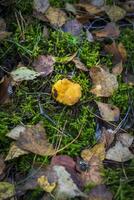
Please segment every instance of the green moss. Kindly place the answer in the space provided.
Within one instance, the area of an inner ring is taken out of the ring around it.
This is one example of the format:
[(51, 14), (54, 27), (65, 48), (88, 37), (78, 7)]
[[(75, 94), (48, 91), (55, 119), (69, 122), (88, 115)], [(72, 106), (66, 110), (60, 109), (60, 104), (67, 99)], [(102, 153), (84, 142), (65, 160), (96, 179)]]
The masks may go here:
[(119, 86), (118, 90), (115, 92), (113, 96), (109, 99), (109, 103), (113, 103), (115, 105), (119, 107), (123, 115), (124, 114), (125, 114), (130, 104), (131, 99), (134, 94), (134, 90), (132, 86), (130, 86), (125, 83), (120, 83)]
[(42, 53), (44, 45), (45, 45), (45, 40), (42, 33), (42, 26), (38, 23), (37, 23), (35, 19), (35, 22), (30, 24), (27, 24), (25, 28), (23, 29), (19, 29), (21, 28), (17, 26), (15, 33), (11, 39), (8, 41), (15, 46), (18, 52), (19, 53), (23, 56), (28, 56), (35, 57)]
[(122, 30), (119, 40), (120, 41), (123, 43), (127, 51), (127, 57), (128, 55), (127, 64), (126, 62), (125, 67), (127, 67), (127, 68), (132, 70), (134, 73), (134, 66), (133, 68), (134, 64), (134, 58), (133, 54), (134, 46), (134, 39), (133, 34), (134, 36), (134, 30), (132, 30), (128, 28), (127, 28), (123, 30)]
[(56, 0), (51, 0), (49, 1), (52, 6), (59, 7), (60, 8), (65, 6), (65, 3), (69, 3), (73, 4), (78, 2), (78, 0), (61, 0), (63, 1), (59, 0), (54, 1)]
[(78, 49), (79, 42), (78, 38), (75, 37), (68, 33), (65, 33), (61, 31), (54, 31), (50, 33), (50, 37), (47, 44), (47, 52), (50, 54), (52, 54), (58, 57), (63, 57), (69, 54), (75, 53)]
[(24, 14), (28, 15), (32, 14), (33, 10), (33, 1), (27, 0), (23, 1), (25, 0), (19, 0), (15, 1), (15, 4), (13, 8), (15, 11), (21, 11), (22, 14), (24, 15)]
[(112, 0), (106, 0), (106, 4), (109, 5), (113, 5), (114, 3), (114, 1)]
[(90, 67), (94, 67), (95, 65), (99, 64), (100, 60), (99, 61), (100, 57), (100, 51), (99, 53), (100, 49), (100, 44), (97, 42), (93, 43), (89, 43), (87, 40), (83, 40), (83, 43), (80, 45), (79, 50), (79, 55), (82, 61), (86, 66), (90, 68)]
[(119, 167), (116, 168), (116, 170), (111, 168), (105, 169), (105, 182), (109, 187), (111, 191), (112, 191), (114, 195), (114, 199), (119, 200), (129, 200), (133, 199), (134, 193), (133, 187), (134, 183), (133, 170), (134, 172), (134, 160), (132, 160), (131, 165), (130, 163), (127, 167), (123, 166), (123, 168)]

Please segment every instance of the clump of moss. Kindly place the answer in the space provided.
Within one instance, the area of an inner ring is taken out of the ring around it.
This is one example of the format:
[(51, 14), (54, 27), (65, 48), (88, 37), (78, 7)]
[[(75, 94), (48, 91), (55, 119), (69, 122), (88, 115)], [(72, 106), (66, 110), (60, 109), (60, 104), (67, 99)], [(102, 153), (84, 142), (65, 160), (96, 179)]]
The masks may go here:
[(123, 115), (124, 114), (125, 114), (130, 104), (131, 99), (134, 93), (134, 91), (133, 87), (126, 84), (127, 83), (122, 83), (120, 82), (118, 90), (117, 90), (109, 100), (109, 103), (113, 103), (115, 105), (119, 107)]
[(129, 166), (123, 166), (123, 168), (119, 167), (116, 168), (116, 170), (111, 168), (109, 168), (105, 169), (105, 182), (109, 187), (112, 192), (113, 192), (114, 198), (114, 199), (121, 200), (129, 200), (133, 199), (134, 193), (132, 185), (134, 184), (134, 179), (132, 175), (134, 170), (134, 163), (132, 160), (131, 165), (129, 162)]
[(126, 67), (134, 72), (134, 67), (133, 69), (134, 63), (133, 51), (134, 47), (134, 39), (133, 34), (134, 36), (134, 30), (127, 28), (123, 30), (122, 30), (119, 40), (120, 41), (123, 43), (126, 49), (128, 58), (127, 59), (127, 63), (125, 64), (125, 68)]
[(24, 15), (25, 13), (25, 15), (29, 15), (32, 14), (33, 10), (33, 1), (25, 0), (26, 1), (21, 0), (17, 1), (19, 0), (15, 1), (15, 3), (13, 9), (16, 11), (22, 11), (20, 12)]
[(87, 40), (83, 40), (83, 44), (82, 42), (81, 47), (79, 47), (79, 55), (82, 61), (86, 66), (90, 68), (90, 67), (94, 67), (95, 65), (99, 64), (100, 54), (100, 44), (97, 42), (93, 43), (89, 43)]

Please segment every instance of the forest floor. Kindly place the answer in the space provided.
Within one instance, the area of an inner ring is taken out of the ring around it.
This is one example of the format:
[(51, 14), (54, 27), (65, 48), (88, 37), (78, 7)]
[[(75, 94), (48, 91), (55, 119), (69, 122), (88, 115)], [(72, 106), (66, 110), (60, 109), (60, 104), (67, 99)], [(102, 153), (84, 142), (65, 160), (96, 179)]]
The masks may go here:
[[(134, 112), (134, 38), (133, 19), (134, 7), (128, 8), (128, 2), (116, 5), (112, 1), (97, 1), (105, 4), (97, 8), (89, 3), (90, 9), (84, 1), (80, 2), (76, 0), (57, 1), (51, 0), (44, 5), (40, 5), (40, 1), (35, 0), (35, 4), (30, 0), (0, 1), (0, 107), (0, 199), (23, 199), (28, 200), (71, 199), (108, 200), (112, 199), (121, 200), (132, 200), (134, 196)], [(71, 176), (69, 183), (65, 183), (58, 175), (58, 169), (64, 178), (66, 174)], [(109, 9), (113, 9), (110, 13)], [(55, 179), (51, 177), (58, 177)]]

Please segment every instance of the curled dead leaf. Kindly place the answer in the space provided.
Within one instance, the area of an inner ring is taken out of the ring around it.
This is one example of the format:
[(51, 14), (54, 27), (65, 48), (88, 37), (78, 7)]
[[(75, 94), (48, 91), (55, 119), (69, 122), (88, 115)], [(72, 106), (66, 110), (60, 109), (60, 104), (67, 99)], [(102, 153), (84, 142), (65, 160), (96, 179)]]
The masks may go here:
[(73, 105), (78, 102), (81, 96), (81, 86), (77, 83), (75, 83), (67, 79), (61, 79), (63, 80), (59, 80), (53, 85), (52, 90), (52, 94), (53, 96), (56, 100), (57, 101), (64, 104), (69, 105)]

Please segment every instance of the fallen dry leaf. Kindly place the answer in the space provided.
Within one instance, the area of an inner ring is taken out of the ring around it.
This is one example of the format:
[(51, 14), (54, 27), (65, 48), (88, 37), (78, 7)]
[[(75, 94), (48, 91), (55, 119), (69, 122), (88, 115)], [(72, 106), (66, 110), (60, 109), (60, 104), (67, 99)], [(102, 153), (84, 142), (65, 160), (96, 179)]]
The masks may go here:
[(64, 168), (66, 167), (60, 166), (55, 165), (53, 168), (53, 169), (57, 176), (58, 177), (56, 190), (55, 192), (55, 196), (57, 200), (65, 200), (76, 197), (83, 196), (81, 197), (85, 197), (87, 196), (83, 193), (81, 191), (78, 187), (77, 185), (72, 178), (71, 174)]
[(122, 73), (123, 69), (123, 63), (126, 61), (127, 57), (127, 53), (125, 48), (123, 44), (121, 43), (120, 43), (117, 45), (114, 40), (111, 44), (106, 44), (104, 47), (105, 51), (108, 53), (113, 55), (113, 64), (114, 66), (112, 70), (113, 74), (118, 75), (120, 75)]
[(107, 23), (107, 25), (102, 29), (97, 31), (93, 31), (93, 34), (97, 37), (95, 38), (102, 39), (100, 38), (105, 38), (109, 37), (116, 38), (120, 35), (120, 31), (118, 27), (116, 27), (118, 26), (114, 24), (116, 23), (110, 22), (112, 23)]
[(83, 160), (90, 161), (93, 156), (94, 158), (94, 156), (98, 158), (102, 161), (104, 160), (105, 156), (105, 145), (103, 143), (100, 143), (96, 144), (93, 148), (89, 149), (86, 149), (81, 152), (81, 158), (82, 156)]
[(102, 162), (98, 157), (94, 156), (93, 156), (88, 163), (89, 165), (89, 167), (86, 171), (82, 171), (81, 174), (81, 178), (85, 186), (87, 186), (91, 184), (92, 186), (92, 184), (95, 185), (101, 184), (103, 182), (102, 173), (103, 167)]
[(104, 120), (109, 121), (118, 121), (120, 116), (120, 112), (119, 108), (113, 105), (104, 103), (97, 101), (95, 102), (97, 103), (100, 113), (100, 114)]
[(102, 185), (99, 185), (95, 187), (92, 189), (91, 190), (89, 194), (89, 196), (88, 200), (112, 200), (113, 199), (113, 195), (112, 194), (107, 188), (105, 185), (101, 184)]
[(94, 86), (91, 90), (90, 92), (96, 95), (97, 96), (104, 97), (108, 97), (112, 95), (114, 91), (118, 89), (118, 84), (117, 79), (115, 75), (110, 73), (106, 70), (99, 66), (95, 67), (94, 67), (90, 69), (90, 76), (94, 84)]
[(12, 71), (10, 74), (13, 80), (13, 81), (17, 82), (25, 80), (32, 80), (36, 78), (42, 74), (40, 73), (39, 73), (33, 70), (29, 69), (26, 67), (23, 66), (18, 68), (17, 69)]
[(110, 6), (111, 5), (107, 5), (106, 7), (105, 5), (105, 11), (111, 20), (111, 21), (115, 22), (125, 17), (126, 13), (126, 11), (122, 8), (118, 6), (114, 5)]
[(22, 132), (25, 132), (26, 128), (25, 126), (21, 125), (17, 125), (16, 127), (12, 129), (9, 133), (6, 134), (6, 136), (15, 140), (17, 140)]
[(74, 36), (79, 36), (82, 30), (82, 26), (83, 27), (81, 23), (78, 23), (80, 22), (76, 19), (73, 19), (68, 21), (64, 24), (63, 29), (64, 32), (69, 32), (70, 33)]
[(59, 155), (52, 157), (51, 162), (51, 166), (58, 165), (64, 166), (66, 168), (70, 168), (75, 169), (75, 165), (76, 165), (75, 161), (70, 157), (66, 155)]
[(45, 56), (46, 55), (41, 55), (39, 56), (38, 57), (38, 58), (34, 60), (33, 65), (34, 69), (39, 73), (41, 73), (41, 76), (45, 77), (46, 76), (52, 73), (54, 69), (54, 66), (53, 68), (55, 61), (55, 60), (53, 56), (49, 55)]
[(88, 14), (92, 15), (96, 15), (101, 13), (103, 10), (103, 8), (99, 7), (96, 6), (88, 3), (80, 3), (75, 5), (77, 9), (81, 9), (79, 8), (85, 9), (88, 13)]
[(74, 159), (66, 155), (56, 155), (58, 156), (54, 156), (51, 161), (51, 165), (50, 165), (51, 167), (56, 166), (63, 166), (71, 176), (74, 182), (79, 188), (79, 189), (83, 189), (83, 183), (80, 178), (80, 176), (77, 170), (76, 169), (76, 162), (73, 160)]
[(33, 5), (33, 10), (34, 8), (37, 12), (45, 14), (44, 13), (46, 12), (50, 5), (49, 0), (34, 0)]
[(82, 70), (80, 71), (85, 71), (86, 72), (90, 70), (87, 68), (86, 67), (80, 60), (79, 58), (75, 57), (75, 59), (74, 57), (72, 61), (75, 63), (76, 68)]
[(51, 193), (56, 187), (56, 183), (55, 182), (51, 183), (49, 183), (47, 177), (43, 176), (39, 177), (37, 181), (40, 187), (45, 191), (49, 193)]
[(129, 147), (131, 146), (134, 140), (134, 136), (130, 135), (131, 134), (123, 133), (125, 134), (120, 134), (117, 139), (117, 140), (121, 142), (124, 146)]
[(129, 148), (133, 142), (134, 138), (134, 137), (126, 133), (122, 133), (124, 134), (120, 134), (114, 146), (109, 149), (106, 154), (106, 159), (107, 159), (119, 162), (124, 162), (134, 158), (134, 154), (129, 150)]
[(0, 157), (0, 175), (2, 175), (4, 171), (5, 167), (5, 165), (4, 161), (2, 157)]
[(66, 20), (67, 22), (67, 17), (66, 13), (59, 9), (60, 8), (49, 7), (45, 14), (45, 15), (49, 21), (52, 25), (60, 27), (65, 24)]
[(73, 105), (78, 102), (81, 96), (81, 86), (78, 84), (71, 81), (67, 79), (61, 79), (63, 80), (59, 80), (53, 85), (52, 90), (53, 97), (59, 102), (67, 105)]
[(46, 135), (45, 130), (42, 125), (41, 123), (40, 123), (36, 125), (31, 127), (32, 128), (27, 127), (25, 131), (21, 133), (17, 141), (17, 146), (22, 149), (39, 155), (44, 156), (54, 155), (56, 151), (53, 147), (48, 141)]
[(2, 200), (11, 199), (15, 194), (15, 186), (13, 184), (6, 182), (0, 182), (0, 199)]
[(113, 55), (113, 64), (115, 64), (119, 63), (122, 59), (121, 55), (119, 51), (118, 46), (115, 41), (111, 41), (113, 42), (109, 44), (105, 44), (104, 46), (104, 50), (108, 53), (112, 55)]
[(16, 145), (16, 143), (12, 143), (9, 150), (8, 154), (5, 159), (5, 161), (12, 160), (12, 159), (20, 157), (20, 156), (28, 154), (28, 152), (24, 150), (23, 150)]

